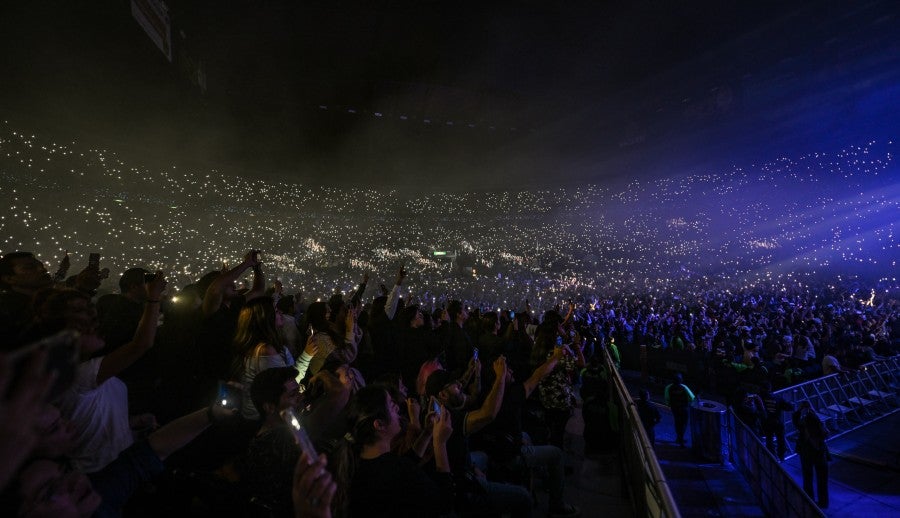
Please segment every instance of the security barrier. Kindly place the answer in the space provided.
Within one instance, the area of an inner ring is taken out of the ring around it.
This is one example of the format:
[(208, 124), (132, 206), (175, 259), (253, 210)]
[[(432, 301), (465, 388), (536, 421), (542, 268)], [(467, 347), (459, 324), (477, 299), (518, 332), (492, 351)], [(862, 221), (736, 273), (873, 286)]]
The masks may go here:
[[(833, 374), (783, 389), (774, 393), (796, 406), (802, 401), (809, 401), (812, 408), (832, 432), (832, 437), (858, 428), (883, 416), (899, 410), (896, 394), (897, 390), (897, 380), (900, 375), (900, 358), (893, 357), (863, 365), (859, 370), (841, 374)], [(789, 414), (784, 414), (786, 436), (791, 436), (796, 433)]]
[(620, 449), (624, 466), (623, 472), (628, 486), (635, 516), (678, 518), (680, 515), (667, 483), (637, 412), (635, 404), (607, 351), (604, 347), (603, 351), (612, 391), (613, 403), (619, 407), (621, 440)]
[(801, 518), (824, 517), (825, 515), (789, 474), (784, 469), (755, 434), (734, 414), (733, 410), (729, 410), (728, 416), (732, 431), (730, 435), (732, 462), (740, 471), (749, 484), (760, 505), (767, 515), (788, 518)]

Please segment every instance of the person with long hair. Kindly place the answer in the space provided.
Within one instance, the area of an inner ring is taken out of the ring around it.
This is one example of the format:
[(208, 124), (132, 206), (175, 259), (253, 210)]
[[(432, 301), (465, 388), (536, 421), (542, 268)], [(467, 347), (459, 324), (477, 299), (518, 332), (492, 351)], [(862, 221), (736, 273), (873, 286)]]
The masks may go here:
[[(316, 344), (309, 340), (299, 359), (295, 360), (289, 350), (282, 342), (276, 326), (275, 311), (271, 298), (261, 297), (249, 301), (241, 309), (233, 342), (234, 349), (233, 378), (239, 381), (248, 390), (257, 374), (264, 370), (276, 367), (295, 367), (298, 371), (298, 381), (303, 378), (312, 359), (316, 353)], [(250, 397), (246, 396), (242, 402), (241, 415), (247, 420), (258, 420), (260, 416)]]
[(326, 359), (333, 355), (339, 356), (344, 363), (350, 364), (355, 360), (358, 352), (359, 333), (356, 323), (358, 307), (347, 311), (345, 316), (343, 337), (337, 327), (330, 322), (331, 309), (326, 302), (316, 302), (309, 305), (306, 314), (306, 320), (309, 326), (310, 334), (309, 338), (316, 344), (317, 350), (309, 365), (310, 374), (316, 374), (323, 366)]
[(549, 433), (547, 442), (564, 450), (564, 437), (566, 427), (576, 403), (575, 380), (578, 370), (586, 367), (580, 334), (568, 335), (563, 328), (570, 315), (564, 321), (556, 311), (548, 311), (543, 322), (538, 328), (532, 353), (532, 365), (535, 369), (552, 355), (556, 346), (562, 346), (564, 353), (550, 374), (542, 380), (539, 386), (540, 401), (545, 411), (545, 418)]
[(431, 432), (431, 444), (434, 455), (434, 470), (430, 472), (421, 466), (420, 452), (413, 449), (402, 457), (391, 450), (392, 440), (402, 432), (400, 409), (383, 386), (373, 385), (360, 390), (350, 404), (347, 421), (348, 431), (334, 458), (338, 492), (335, 496), (335, 517), (358, 516), (380, 517), (384, 516), (437, 517), (449, 514), (453, 507), (453, 483), (447, 449), (447, 441), (453, 432), (450, 413), (446, 408), (440, 407), (439, 416), (431, 412), (426, 419), (426, 430)]

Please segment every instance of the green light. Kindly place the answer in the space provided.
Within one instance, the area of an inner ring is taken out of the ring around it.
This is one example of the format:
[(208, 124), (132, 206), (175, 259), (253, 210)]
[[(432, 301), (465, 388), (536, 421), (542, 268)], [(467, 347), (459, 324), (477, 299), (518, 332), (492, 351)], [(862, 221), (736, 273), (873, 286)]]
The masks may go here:
[(443, 256), (447, 255), (447, 252), (443, 251), (434, 251), (433, 254), (435, 256)]

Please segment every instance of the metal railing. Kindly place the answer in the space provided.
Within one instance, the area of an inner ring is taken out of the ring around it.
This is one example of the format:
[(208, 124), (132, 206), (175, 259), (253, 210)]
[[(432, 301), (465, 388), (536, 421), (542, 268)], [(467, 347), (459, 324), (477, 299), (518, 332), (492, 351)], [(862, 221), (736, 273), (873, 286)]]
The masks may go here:
[(680, 514), (667, 482), (639, 417), (636, 406), (625, 384), (614, 365), (608, 351), (604, 348), (603, 353), (615, 402), (619, 408), (621, 439), (620, 445), (624, 467), (624, 474), (636, 516), (680, 518)]
[[(808, 401), (813, 409), (832, 431), (831, 438), (837, 437), (887, 415), (900, 410), (897, 399), (897, 380), (900, 375), (900, 359), (894, 357), (862, 365), (859, 370), (841, 374), (834, 374), (815, 379), (774, 392), (796, 406), (802, 401)], [(785, 426), (786, 436), (791, 436), (796, 432), (789, 414), (784, 414), (782, 418)]]
[(789, 518), (817, 518), (826, 516), (794, 479), (784, 469), (772, 453), (768, 451), (762, 441), (734, 413), (730, 408), (728, 414), (731, 431), (729, 438), (732, 463), (737, 467), (749, 484), (760, 505), (767, 515)]

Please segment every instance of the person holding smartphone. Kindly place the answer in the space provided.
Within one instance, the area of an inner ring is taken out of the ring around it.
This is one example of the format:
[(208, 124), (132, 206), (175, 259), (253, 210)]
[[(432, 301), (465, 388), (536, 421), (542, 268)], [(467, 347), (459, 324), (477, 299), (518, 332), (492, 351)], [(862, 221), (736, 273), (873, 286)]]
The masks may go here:
[(251, 402), (262, 417), (262, 426), (250, 442), (244, 455), (240, 457), (236, 466), (243, 484), (251, 495), (273, 510), (276, 516), (290, 515), (291, 506), (291, 476), (301, 453), (295, 442), (290, 427), (281, 417), (281, 412), (288, 408), (299, 409), (302, 397), (296, 379), (298, 372), (294, 367), (286, 366), (264, 370), (255, 377), (249, 391)]
[(400, 409), (383, 386), (373, 385), (360, 390), (350, 403), (347, 416), (348, 430), (333, 460), (336, 473), (344, 473), (345, 479), (338, 481), (338, 492), (335, 498), (336, 509), (348, 511), (350, 516), (392, 517), (399, 516), (437, 517), (445, 515), (453, 509), (454, 496), (450, 462), (446, 444), (453, 432), (450, 412), (441, 411), (440, 418), (431, 412), (426, 418), (425, 429), (431, 433), (431, 443), (435, 461), (433, 470), (421, 468), (421, 459), (414, 449), (402, 457), (391, 450), (392, 440), (402, 432)]
[[(152, 283), (145, 284), (146, 296), (142, 316), (130, 342), (105, 355), (99, 355), (106, 343), (97, 333), (97, 314), (93, 304), (84, 293), (74, 290), (62, 290), (52, 293), (41, 306), (39, 316), (42, 328), (50, 331), (61, 328), (78, 331), (80, 336), (81, 359), (74, 384), (60, 399), (60, 409), (64, 417), (71, 421), (75, 429), (75, 447), (71, 454), (73, 465), (86, 474), (100, 470), (134, 442), (130, 412), (127, 386), (116, 376), (143, 356), (153, 346), (157, 328), (161, 298), (167, 283), (162, 272), (157, 272)], [(143, 417), (145, 423), (153, 423), (152, 417)]]
[(575, 382), (578, 371), (585, 366), (580, 335), (576, 334), (570, 343), (569, 334), (565, 331), (563, 318), (554, 311), (548, 311), (538, 329), (532, 354), (532, 362), (535, 369), (554, 354), (555, 347), (561, 348), (564, 353), (551, 373), (542, 380), (538, 388), (541, 403), (545, 410), (546, 419), (549, 430), (548, 443), (562, 449), (566, 426), (571, 416), (576, 403)]
[[(233, 363), (231, 379), (237, 380), (246, 387), (250, 387), (258, 374), (275, 367), (294, 367), (298, 371), (297, 380), (302, 379), (316, 351), (316, 344), (308, 339), (307, 346), (296, 361), (282, 341), (276, 327), (275, 310), (270, 299), (266, 297), (251, 300), (241, 308), (238, 319), (238, 324), (233, 343), (235, 353)], [(253, 422), (259, 419), (260, 415), (250, 399), (245, 396), (241, 409), (241, 414), (244, 419)]]

